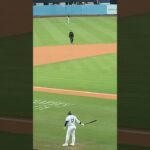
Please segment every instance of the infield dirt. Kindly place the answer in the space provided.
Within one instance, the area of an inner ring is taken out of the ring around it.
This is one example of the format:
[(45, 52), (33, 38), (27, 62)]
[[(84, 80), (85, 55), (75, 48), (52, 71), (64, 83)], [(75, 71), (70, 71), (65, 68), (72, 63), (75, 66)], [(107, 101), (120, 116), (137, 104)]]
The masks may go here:
[(117, 52), (117, 44), (115, 43), (111, 43), (113, 44), (95, 44), (77, 45), (71, 45), (57, 46), (53, 46), (35, 47), (33, 49), (33, 65), (40, 65), (45, 64), (52, 63), (69, 60), (80, 58), (88, 57), (93, 56)]

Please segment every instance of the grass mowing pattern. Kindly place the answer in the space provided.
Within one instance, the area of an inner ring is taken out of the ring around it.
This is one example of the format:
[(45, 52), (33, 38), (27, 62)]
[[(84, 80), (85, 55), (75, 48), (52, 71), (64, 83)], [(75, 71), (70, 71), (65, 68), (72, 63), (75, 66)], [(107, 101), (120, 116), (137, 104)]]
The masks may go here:
[(64, 45), (69, 44), (68, 34), (71, 29), (74, 32), (75, 36), (75, 44), (82, 44), (103, 43), (112, 43), (116, 42), (117, 34), (116, 35), (117, 29), (117, 17), (113, 16), (114, 17), (106, 17), (100, 16), (92, 17), (94, 16), (90, 17), (72, 17), (71, 16), (69, 25), (67, 22), (67, 18), (65, 17), (41, 18), (34, 18), (33, 21), (33, 37), (34, 43), (33, 41), (34, 46), (38, 46), (59, 45)]
[(80, 59), (57, 63), (38, 66), (34, 67), (34, 78), (33, 76), (34, 82), (34, 86), (39, 86), (55, 88), (71, 89), (76, 90), (91, 91), (95, 92), (112, 93), (116, 93), (117, 88), (116, 69), (116, 54), (106, 54), (108, 55), (103, 55), (85, 58)]
[(60, 102), (71, 104), (75, 104), (67, 107), (57, 107), (53, 105), (48, 109), (40, 110), (35, 109), (35, 104), (34, 107), (34, 139), (33, 137), (34, 144), (34, 148), (38, 149), (47, 150), (51, 149), (56, 150), (63, 149), (61, 146), (65, 139), (65, 131), (63, 129), (64, 120), (68, 111), (71, 110), (81, 121), (86, 122), (95, 119), (99, 120), (95, 123), (91, 124), (84, 127), (79, 125), (77, 126), (76, 137), (76, 147), (70, 149), (87, 150), (100, 150), (98, 149), (107, 150), (116, 150), (117, 134), (116, 129), (116, 123), (117, 119), (116, 116), (117, 110), (116, 105), (116, 101), (93, 98), (74, 96), (65, 95), (51, 94), (38, 92), (34, 92), (34, 100), (38, 100)]

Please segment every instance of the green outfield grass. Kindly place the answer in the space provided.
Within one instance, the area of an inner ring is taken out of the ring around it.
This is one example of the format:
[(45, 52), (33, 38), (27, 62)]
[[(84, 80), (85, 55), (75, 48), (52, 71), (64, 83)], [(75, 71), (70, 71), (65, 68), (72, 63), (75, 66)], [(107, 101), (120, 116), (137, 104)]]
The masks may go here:
[(116, 66), (117, 68), (116, 61), (116, 54), (106, 54), (108, 55), (103, 55), (85, 58), (68, 61), (51, 64), (43, 65), (34, 67), (34, 78), (33, 76), (34, 82), (34, 86), (39, 86), (55, 88), (71, 89), (76, 90), (91, 91), (95, 92), (112, 93), (116, 93), (117, 87)]
[(64, 45), (69, 44), (68, 34), (71, 29), (74, 32), (75, 36), (75, 43), (78, 44), (102, 43), (112, 43), (116, 42), (117, 34), (117, 17), (114, 16), (112, 17), (94, 16), (96, 17), (91, 16), (93, 17), (72, 17), (71, 16), (70, 21), (69, 25), (67, 22), (67, 18), (65, 17), (35, 18), (33, 20), (33, 42), (34, 46), (38, 46), (59, 45)]
[[(116, 128), (116, 119), (117, 117), (116, 101), (93, 98), (75, 96), (63, 95), (44, 93), (38, 92), (34, 92), (34, 136), (33, 140), (35, 149), (44, 150), (51, 150), (49, 149), (56, 150), (64, 149), (83, 150), (116, 150), (116, 133), (117, 135)], [(65, 130), (63, 129), (64, 121), (66, 113), (71, 110), (81, 121), (86, 122), (97, 118), (98, 122), (82, 127), (84, 126), (77, 125), (76, 138), (76, 145), (74, 148), (68, 147), (70, 148), (64, 148), (61, 146), (64, 142), (65, 138)]]

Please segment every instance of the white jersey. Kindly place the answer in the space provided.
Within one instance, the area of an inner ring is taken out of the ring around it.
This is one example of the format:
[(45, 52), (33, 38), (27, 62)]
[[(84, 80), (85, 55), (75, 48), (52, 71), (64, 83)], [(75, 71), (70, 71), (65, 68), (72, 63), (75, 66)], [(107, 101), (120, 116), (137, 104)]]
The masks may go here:
[(67, 18), (67, 22), (69, 23), (70, 22), (70, 18), (68, 16)]
[(77, 117), (73, 115), (68, 115), (70, 116), (67, 116), (65, 121), (68, 121), (67, 125), (70, 126), (75, 126), (77, 122), (79, 125), (80, 122), (77, 118)]

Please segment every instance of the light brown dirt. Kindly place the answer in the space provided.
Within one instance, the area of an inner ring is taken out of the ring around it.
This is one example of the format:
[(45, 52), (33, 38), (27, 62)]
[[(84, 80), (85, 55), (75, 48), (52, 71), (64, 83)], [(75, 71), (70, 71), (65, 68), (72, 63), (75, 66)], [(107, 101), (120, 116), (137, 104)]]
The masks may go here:
[(92, 97), (101, 98), (115, 100), (117, 99), (117, 95), (115, 94), (98, 93), (95, 92), (81, 91), (70, 90), (60, 89), (53, 88), (39, 87), (33, 87), (33, 89), (34, 91), (43, 92), (51, 93), (60, 94), (74, 95), (79, 96)]
[(33, 49), (33, 64), (34, 66), (37, 65), (52, 63), (74, 59), (86, 57), (90, 56), (103, 55), (101, 54), (113, 53), (117, 51), (117, 47), (116, 43), (111, 43), (113, 44), (98, 44), (80, 45), (71, 45), (57, 46), (53, 46), (35, 47)]

